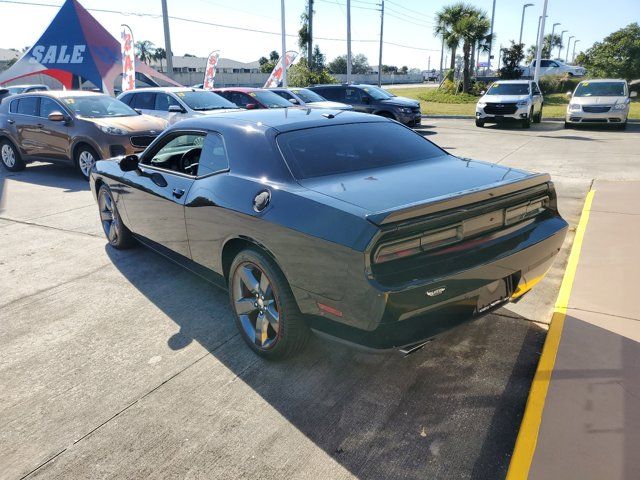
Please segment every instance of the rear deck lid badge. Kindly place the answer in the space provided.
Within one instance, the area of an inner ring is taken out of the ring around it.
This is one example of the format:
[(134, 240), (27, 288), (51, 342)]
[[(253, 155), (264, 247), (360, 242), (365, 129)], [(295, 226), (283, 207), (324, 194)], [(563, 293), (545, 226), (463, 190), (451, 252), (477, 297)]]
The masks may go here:
[(426, 293), (427, 296), (432, 297), (438, 296), (442, 294), (446, 289), (447, 288), (443, 286), (432, 290), (428, 290)]

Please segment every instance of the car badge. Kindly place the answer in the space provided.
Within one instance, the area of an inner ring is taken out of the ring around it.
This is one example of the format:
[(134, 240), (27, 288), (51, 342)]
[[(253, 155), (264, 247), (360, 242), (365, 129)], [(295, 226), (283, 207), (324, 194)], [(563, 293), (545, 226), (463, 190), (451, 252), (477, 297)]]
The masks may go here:
[(150, 130), (149, 133), (151, 134), (155, 134), (158, 133), (154, 130)]
[(439, 287), (439, 288), (432, 290), (427, 291), (426, 294), (427, 296), (432, 297), (438, 296), (442, 294), (446, 289), (446, 287)]

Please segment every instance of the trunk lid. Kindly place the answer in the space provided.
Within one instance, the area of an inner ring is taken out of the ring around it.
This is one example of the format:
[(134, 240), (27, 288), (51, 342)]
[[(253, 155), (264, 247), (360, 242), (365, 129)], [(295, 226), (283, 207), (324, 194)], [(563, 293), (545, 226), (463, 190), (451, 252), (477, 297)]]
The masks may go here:
[(532, 174), (518, 170), (478, 161), (462, 159), (448, 155), (431, 159), (427, 162), (413, 163), (393, 167), (301, 180), (302, 185), (314, 191), (360, 207), (368, 212), (367, 219), (377, 225), (381, 225), (405, 220), (490, 199), (541, 184), (549, 181), (549, 176)]

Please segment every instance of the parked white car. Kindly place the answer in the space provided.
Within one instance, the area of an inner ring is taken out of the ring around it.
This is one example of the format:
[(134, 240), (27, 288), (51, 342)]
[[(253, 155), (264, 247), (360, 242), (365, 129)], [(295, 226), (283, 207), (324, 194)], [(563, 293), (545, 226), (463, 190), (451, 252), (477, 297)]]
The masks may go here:
[(183, 119), (221, 112), (238, 111), (238, 106), (214, 92), (186, 87), (154, 87), (133, 90), (122, 93), (117, 98), (141, 113), (165, 119), (171, 125)]
[(532, 122), (537, 123), (541, 122), (544, 98), (536, 82), (529, 80), (506, 80), (494, 82), (478, 101), (476, 108), (476, 126), (482, 127), (487, 123), (518, 122), (525, 128), (529, 128)]
[(579, 83), (573, 93), (567, 92), (570, 99), (565, 118), (565, 128), (575, 125), (584, 124), (610, 124), (622, 129), (626, 128), (630, 105), (630, 98), (638, 96), (636, 91), (629, 93), (628, 83), (622, 79), (596, 79), (594, 80), (586, 80)]
[[(542, 59), (540, 65), (540, 76), (551, 75), (562, 75), (567, 74), (570, 76), (584, 76), (587, 70), (583, 67), (566, 64), (560, 60)], [(533, 77), (535, 72), (535, 67), (536, 61), (534, 60), (530, 65), (522, 68), (523, 76), (528, 77)]]

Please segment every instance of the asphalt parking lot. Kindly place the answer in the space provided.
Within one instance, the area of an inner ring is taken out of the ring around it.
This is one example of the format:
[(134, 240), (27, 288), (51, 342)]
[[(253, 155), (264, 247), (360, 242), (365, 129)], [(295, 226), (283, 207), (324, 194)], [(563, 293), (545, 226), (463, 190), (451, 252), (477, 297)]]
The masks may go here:
[[(453, 478), (496, 479), (504, 477), (565, 264), (572, 232), (547, 279), (520, 302), (445, 334), (408, 357), (369, 354), (316, 338), (302, 355), (284, 362), (266, 363), (247, 349), (235, 328), (225, 293), (150, 251), (141, 248), (120, 252), (106, 246), (88, 185), (70, 168), (36, 163), (16, 174), (0, 171), (0, 421), (0, 478), (277, 478), (330, 479)], [(550, 172), (558, 188), (560, 212), (575, 227), (585, 195), (594, 179), (640, 180), (640, 124), (630, 125), (626, 132), (599, 130), (563, 130), (561, 122), (545, 122), (528, 130), (503, 127), (476, 128), (471, 120), (424, 119), (421, 132), (452, 153), (530, 170)]]

